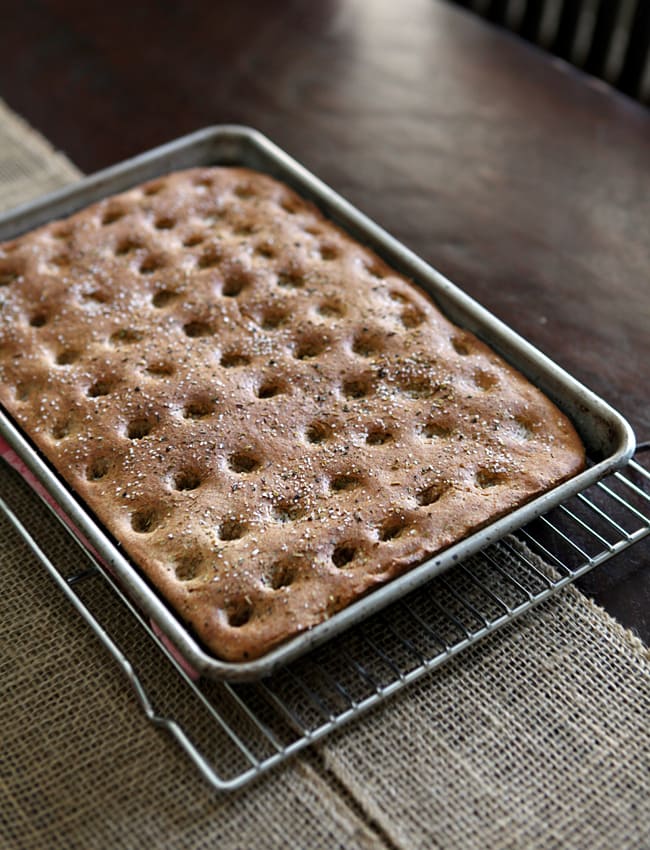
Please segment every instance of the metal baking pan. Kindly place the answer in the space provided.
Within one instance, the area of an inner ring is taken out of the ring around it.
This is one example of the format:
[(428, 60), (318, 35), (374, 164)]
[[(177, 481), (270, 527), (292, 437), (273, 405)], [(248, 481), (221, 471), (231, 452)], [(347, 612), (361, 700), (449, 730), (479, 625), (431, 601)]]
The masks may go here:
[(275, 648), (260, 659), (242, 663), (224, 662), (210, 655), (129, 560), (118, 549), (71, 491), (11, 421), (0, 410), (0, 433), (22, 459), (60, 509), (111, 570), (120, 583), (199, 674), (215, 678), (246, 681), (264, 676), (418, 587), (463, 558), (521, 526), (622, 465), (632, 456), (635, 442), (630, 426), (617, 412), (329, 188), (261, 134), (246, 127), (220, 126), (199, 131), (81, 180), (76, 184), (0, 216), (0, 242), (55, 219), (65, 216), (96, 201), (173, 170), (212, 164), (245, 165), (273, 175), (293, 187), (298, 193), (316, 203), (323, 213), (384, 258), (389, 264), (421, 286), (453, 322), (474, 332), (551, 398), (571, 418), (585, 445), (590, 463), (585, 471), (468, 537), (344, 609), (325, 622)]

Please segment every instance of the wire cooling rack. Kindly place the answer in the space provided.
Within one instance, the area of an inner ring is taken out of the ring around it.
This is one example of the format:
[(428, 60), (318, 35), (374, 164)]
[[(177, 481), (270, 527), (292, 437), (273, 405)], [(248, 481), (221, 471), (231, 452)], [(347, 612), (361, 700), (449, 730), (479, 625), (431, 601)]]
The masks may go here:
[(197, 680), (178, 663), (148, 622), (87, 552), (83, 552), (83, 565), (53, 564), (38, 540), (44, 525), (29, 530), (14, 508), (0, 499), (0, 508), (128, 677), (150, 722), (169, 731), (213, 788), (232, 791), (394, 694), (477, 641), (526, 612), (575, 579), (650, 533), (650, 454), (645, 445), (622, 471), (612, 474), (504, 540), (489, 547), (338, 638), (264, 680), (253, 684), (233, 684)]

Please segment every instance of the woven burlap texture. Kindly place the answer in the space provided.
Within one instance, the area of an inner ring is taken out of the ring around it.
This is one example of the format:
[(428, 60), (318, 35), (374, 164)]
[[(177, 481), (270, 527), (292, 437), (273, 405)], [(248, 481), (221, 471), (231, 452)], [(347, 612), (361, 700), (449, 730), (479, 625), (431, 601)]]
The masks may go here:
[[(644, 647), (574, 589), (569, 589), (310, 751), (239, 792), (221, 796), (210, 789), (168, 736), (148, 723), (124, 677), (5, 519), (0, 522), (0, 637), (2, 696), (0, 703), (0, 846), (11, 848), (263, 848), (267, 847), (456, 848), (650, 848), (650, 660)], [(75, 168), (0, 104), (0, 206), (8, 207), (76, 178)], [(61, 565), (80, 556), (55, 523), (48, 524), (37, 502), (6, 469), (0, 470), (0, 491), (25, 518), (38, 517), (50, 557)]]

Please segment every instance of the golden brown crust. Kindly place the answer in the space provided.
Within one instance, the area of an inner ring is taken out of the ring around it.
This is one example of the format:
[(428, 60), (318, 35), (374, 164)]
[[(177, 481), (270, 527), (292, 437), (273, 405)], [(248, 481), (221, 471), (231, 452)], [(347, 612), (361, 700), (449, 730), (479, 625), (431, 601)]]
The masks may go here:
[(584, 463), (583, 447), (569, 421), (550, 401), (474, 336), (451, 325), (424, 294), (332, 224), (282, 184), (244, 168), (204, 168), (170, 174), (0, 246), (0, 401), (216, 656), (235, 662), (258, 657), (280, 642), (320, 622), (365, 593), (578, 471)]

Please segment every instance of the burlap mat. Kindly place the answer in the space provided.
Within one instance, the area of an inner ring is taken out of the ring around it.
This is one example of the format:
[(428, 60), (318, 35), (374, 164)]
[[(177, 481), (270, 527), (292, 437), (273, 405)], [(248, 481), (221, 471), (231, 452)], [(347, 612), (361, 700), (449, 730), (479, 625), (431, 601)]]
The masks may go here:
[[(0, 520), (1, 749), (0, 846), (10, 848), (263, 848), (267, 847), (456, 848), (650, 848), (650, 660), (647, 650), (608, 616), (571, 588), (333, 737), (238, 793), (223, 796), (211, 791), (167, 736), (148, 723), (121, 674), (7, 522)], [(0, 104), (0, 206), (8, 207), (77, 177), (77, 170)], [(0, 469), (0, 491), (30, 516), (42, 517), (42, 510), (4, 468)], [(60, 563), (79, 555), (54, 525), (45, 534), (52, 557)]]

